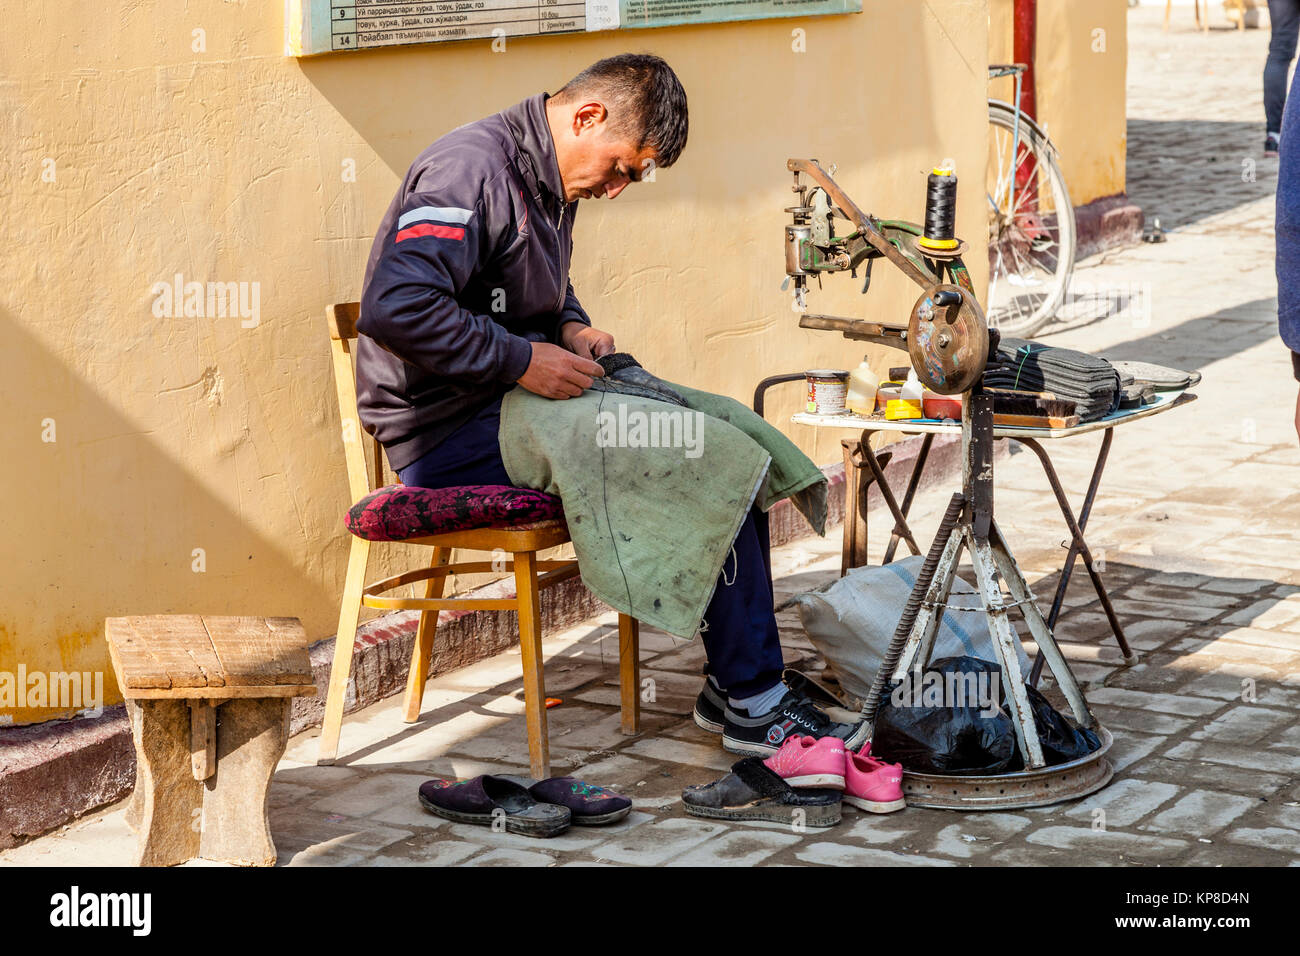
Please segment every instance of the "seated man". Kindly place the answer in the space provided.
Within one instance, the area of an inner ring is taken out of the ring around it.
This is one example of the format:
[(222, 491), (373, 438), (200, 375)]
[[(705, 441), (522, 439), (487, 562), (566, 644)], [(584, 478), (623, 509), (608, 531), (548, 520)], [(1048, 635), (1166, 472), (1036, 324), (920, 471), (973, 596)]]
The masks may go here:
[[(436, 141), (416, 159), (378, 229), (365, 274), (357, 351), (358, 404), (362, 423), (385, 447), (391, 465), (405, 485), (434, 488), (472, 484), (513, 485), (503, 465), (498, 438), (502, 396), (515, 385), (556, 401), (581, 395), (604, 370), (594, 359), (614, 352), (614, 336), (592, 327), (568, 280), (577, 199), (613, 198), (651, 169), (674, 164), (687, 138), (687, 96), (667, 63), (655, 56), (626, 54), (596, 62), (554, 94), (539, 93), (491, 117), (458, 128)], [(741, 754), (768, 755), (792, 734), (853, 738), (862, 729), (840, 725), (782, 683), (783, 662), (774, 612), (766, 515), (755, 505), (742, 525), (701, 627), (709, 673), (693, 714), (699, 726), (722, 735), (725, 748)]]

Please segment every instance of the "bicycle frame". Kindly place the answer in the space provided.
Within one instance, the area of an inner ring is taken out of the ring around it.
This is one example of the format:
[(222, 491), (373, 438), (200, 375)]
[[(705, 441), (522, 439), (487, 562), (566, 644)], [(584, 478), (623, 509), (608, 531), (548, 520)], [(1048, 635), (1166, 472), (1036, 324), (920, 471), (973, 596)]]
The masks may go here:
[(1019, 144), (1023, 74), (1028, 68), (1023, 64), (1007, 64), (1005, 65), (990, 65), (988, 69), (990, 80), (1012, 75), (1014, 79), (1015, 91), (1014, 103), (1013, 140), (1009, 161), (1011, 166), (1009, 178), (1009, 209), (1015, 210), (1017, 170), (1015, 168)]

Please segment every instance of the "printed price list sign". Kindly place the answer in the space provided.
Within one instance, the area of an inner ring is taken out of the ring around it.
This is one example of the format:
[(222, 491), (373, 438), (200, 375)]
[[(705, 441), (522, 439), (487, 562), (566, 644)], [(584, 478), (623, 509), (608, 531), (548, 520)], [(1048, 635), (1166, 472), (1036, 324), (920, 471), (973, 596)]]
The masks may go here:
[(422, 3), (409, 0), (288, 0), (286, 7), (286, 55), (298, 56), (447, 41), (527, 36), (752, 19), (861, 12), (862, 0), (431, 0)]

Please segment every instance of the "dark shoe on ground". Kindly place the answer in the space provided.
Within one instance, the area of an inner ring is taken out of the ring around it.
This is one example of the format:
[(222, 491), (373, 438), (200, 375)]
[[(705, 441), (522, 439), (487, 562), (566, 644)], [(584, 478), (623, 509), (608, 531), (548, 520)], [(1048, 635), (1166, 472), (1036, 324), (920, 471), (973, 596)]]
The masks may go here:
[(809, 827), (830, 827), (841, 820), (841, 796), (839, 791), (824, 789), (795, 789), (757, 758), (750, 757), (737, 762), (730, 773), (713, 783), (685, 788), (682, 794), (684, 808), (688, 814), (708, 818), (744, 821), (764, 821), (788, 824), (798, 821)]
[(791, 691), (808, 699), (817, 706), (822, 708), (831, 707), (843, 707), (843, 703), (839, 696), (828, 687), (811, 676), (797, 669), (788, 667), (782, 672), (782, 680)]
[(520, 784), (499, 776), (484, 775), (463, 781), (436, 779), (427, 781), (419, 786), (419, 800), (425, 810), (455, 822), (492, 826), (495, 820), (500, 819), (506, 832), (541, 838), (556, 836), (569, 828), (572, 817), (569, 808), (539, 802)]
[(538, 782), (529, 777), (505, 776), (502, 778), (526, 787), (530, 795), (540, 803), (567, 808), (571, 814), (571, 824), (579, 826), (592, 826), (613, 823), (627, 816), (632, 806), (630, 799), (607, 788), (596, 786), (570, 776), (554, 777)]
[(844, 741), (848, 749), (858, 749), (868, 738), (868, 728), (864, 720), (851, 724), (832, 721), (823, 710), (791, 690), (771, 712), (755, 717), (739, 713), (728, 706), (725, 711), (725, 724), (723, 734), (723, 745), (726, 750), (750, 756), (766, 757), (776, 752), (787, 738), (794, 735), (809, 736), (819, 739), (823, 737), (837, 737)]
[(1264, 154), (1266, 158), (1276, 158), (1279, 154), (1279, 148), (1280, 138), (1277, 134), (1269, 133), (1266, 138), (1264, 150)]
[(727, 705), (726, 698), (716, 690), (706, 678), (703, 688), (697, 698), (693, 713), (694, 722), (702, 729), (712, 733), (719, 734), (723, 733), (725, 721), (725, 712)]

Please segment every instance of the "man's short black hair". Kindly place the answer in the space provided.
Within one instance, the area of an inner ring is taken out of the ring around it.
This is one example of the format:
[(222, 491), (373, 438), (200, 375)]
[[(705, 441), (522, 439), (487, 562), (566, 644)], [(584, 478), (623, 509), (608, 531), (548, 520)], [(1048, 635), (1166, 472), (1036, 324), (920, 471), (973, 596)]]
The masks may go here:
[(555, 94), (554, 98), (562, 102), (570, 102), (581, 97), (594, 96), (606, 104), (614, 130), (629, 134), (638, 151), (648, 145), (655, 150), (657, 167), (672, 166), (685, 147), (688, 130), (688, 114), (686, 94), (675, 73), (663, 59), (654, 55), (629, 53), (602, 59), (582, 71)]

